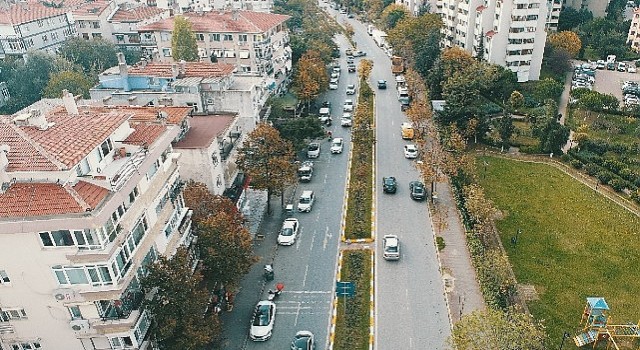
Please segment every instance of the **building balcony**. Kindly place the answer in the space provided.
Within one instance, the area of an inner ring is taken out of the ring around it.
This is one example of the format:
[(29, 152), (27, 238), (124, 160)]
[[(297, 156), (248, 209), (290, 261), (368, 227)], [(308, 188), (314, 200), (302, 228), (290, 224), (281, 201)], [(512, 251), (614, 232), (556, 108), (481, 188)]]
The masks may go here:
[(157, 42), (155, 38), (154, 37), (150, 38), (141, 37), (140, 40), (140, 45), (145, 46), (157, 46)]
[(256, 48), (263, 47), (267, 46), (271, 44), (271, 37), (269, 37), (261, 41), (257, 41), (253, 42), (253, 47)]
[(15, 329), (13, 325), (10, 324), (5, 322), (1, 322), (0, 325), (0, 335), (8, 334), (12, 334), (15, 333)]

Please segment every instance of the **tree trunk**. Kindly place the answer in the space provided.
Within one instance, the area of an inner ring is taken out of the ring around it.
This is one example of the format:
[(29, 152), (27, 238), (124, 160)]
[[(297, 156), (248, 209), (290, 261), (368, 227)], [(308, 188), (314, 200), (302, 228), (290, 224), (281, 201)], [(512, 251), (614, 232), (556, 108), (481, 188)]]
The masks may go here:
[(271, 188), (268, 188), (267, 191), (267, 214), (270, 215), (271, 215), (271, 207), (270, 203), (271, 193), (272, 192)]

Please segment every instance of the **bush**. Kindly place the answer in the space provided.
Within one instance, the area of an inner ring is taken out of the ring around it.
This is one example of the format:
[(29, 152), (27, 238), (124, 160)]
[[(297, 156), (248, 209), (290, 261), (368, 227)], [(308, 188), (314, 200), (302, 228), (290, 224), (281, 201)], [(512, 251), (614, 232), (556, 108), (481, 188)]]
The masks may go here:
[(613, 178), (615, 179), (610, 180), (608, 184), (617, 192), (622, 192), (627, 186), (626, 187), (627, 183), (623, 180), (618, 178)]
[(609, 181), (611, 181), (613, 177), (613, 174), (608, 171), (604, 170), (603, 170), (596, 172), (595, 177), (603, 184), (609, 184)]
[(524, 145), (520, 147), (519, 150), (521, 153), (530, 154), (540, 154), (541, 152), (539, 145)]
[(581, 160), (573, 159), (569, 161), (569, 163), (573, 168), (577, 169), (581, 169), (583, 166), (582, 162), (579, 161)]
[(586, 172), (589, 176), (594, 176), (600, 171), (600, 167), (595, 164), (591, 163), (589, 163), (585, 165), (584, 168)]
[(439, 236), (437, 236), (436, 239), (436, 243), (438, 251), (442, 251), (445, 247), (446, 245), (443, 237)]

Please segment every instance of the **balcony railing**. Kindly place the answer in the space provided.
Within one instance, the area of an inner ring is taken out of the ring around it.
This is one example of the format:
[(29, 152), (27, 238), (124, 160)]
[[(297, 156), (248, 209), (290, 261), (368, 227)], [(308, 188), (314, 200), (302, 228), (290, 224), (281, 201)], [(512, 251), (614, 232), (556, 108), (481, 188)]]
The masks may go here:
[(140, 165), (144, 160), (148, 151), (144, 148), (142, 148), (136, 152), (125, 158), (125, 162), (109, 179), (110, 184), (113, 190), (116, 191), (120, 190), (137, 170)]
[(11, 334), (15, 332), (14, 326), (8, 323), (4, 322), (0, 322), (0, 335), (3, 334)]
[(139, 310), (141, 306), (144, 299), (144, 293), (141, 291), (132, 291), (130, 292), (125, 292), (122, 297), (122, 299), (116, 300), (112, 300), (106, 308), (101, 318), (104, 321), (109, 320), (113, 320), (124, 319), (129, 317), (133, 311)]

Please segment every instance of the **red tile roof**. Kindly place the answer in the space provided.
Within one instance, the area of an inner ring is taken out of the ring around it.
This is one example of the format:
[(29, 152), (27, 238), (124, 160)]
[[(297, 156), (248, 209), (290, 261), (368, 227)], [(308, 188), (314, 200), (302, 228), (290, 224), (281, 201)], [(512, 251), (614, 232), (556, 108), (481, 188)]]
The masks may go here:
[[(234, 14), (230, 11), (223, 12), (215, 11), (210, 11), (200, 15), (191, 14), (185, 17), (192, 23), (193, 31), (197, 32), (214, 33), (262, 33), (275, 27), (285, 22), (291, 16), (276, 14), (259, 12), (243, 11), (234, 12), (237, 19), (234, 20)], [(139, 28), (139, 31), (173, 31), (174, 20), (175, 16)]]
[(78, 17), (87, 16), (98, 16), (106, 10), (110, 8), (111, 2), (106, 0), (94, 0), (92, 1), (84, 1), (77, 4), (71, 4), (66, 1), (62, 4), (67, 8), (71, 8), (74, 16), (80, 16)]
[[(173, 124), (179, 124), (190, 115), (193, 108), (186, 106), (172, 106), (158, 107), (136, 106), (121, 106), (117, 105), (111, 106), (79, 105), (78, 107), (80, 114), (102, 114), (117, 113), (126, 114), (132, 116), (129, 120), (130, 124), (141, 123), (158, 122), (158, 114), (160, 111), (167, 113), (166, 123)], [(66, 109), (62, 106), (57, 106), (50, 114), (59, 114), (66, 115)]]
[[(185, 62), (185, 73), (180, 75), (180, 78), (197, 77), (209, 78), (218, 77), (222, 77), (231, 75), (235, 69), (234, 65), (223, 63), (190, 62), (189, 62)], [(171, 63), (155, 63), (147, 63), (145, 66), (139, 65), (134, 66), (129, 69), (129, 75), (133, 75), (159, 77), (171, 77), (173, 76)]]
[(63, 214), (78, 213), (86, 212), (83, 208), (65, 188), (59, 184), (51, 183), (15, 183), (4, 193), (0, 195), (0, 217), (22, 217)]
[(118, 22), (135, 23), (143, 21), (152, 18), (169, 10), (156, 7), (144, 6), (140, 6), (135, 8), (127, 8), (129, 9), (120, 8), (114, 13), (110, 19), (111, 22)]
[(489, 30), (489, 31), (485, 33), (486, 37), (490, 38), (496, 34), (497, 33), (493, 30)]
[(82, 114), (78, 115), (56, 114), (47, 116), (47, 120), (56, 124), (45, 130), (41, 130), (35, 127), (19, 127), (25, 134), (48, 154), (64, 165), (68, 169), (74, 166), (110, 136), (112, 132), (130, 118), (130, 114), (120, 113), (110, 113), (108, 114)]
[(477, 7), (476, 10), (477, 12), (481, 12), (487, 8), (486, 6), (482, 5), (481, 5)]
[[(22, 4), (11, 4), (8, 9), (4, 9), (0, 10), (0, 23), (7, 24), (16, 25), (56, 16), (68, 12), (68, 9), (51, 7), (45, 6), (38, 2), (33, 2), (32, 1)], [(31, 29), (35, 30), (36, 28)]]
[(162, 133), (166, 132), (166, 127), (158, 124), (141, 123), (134, 125), (135, 131), (128, 136), (122, 143), (137, 145), (141, 146), (144, 145), (150, 145), (154, 143)]
[(235, 117), (226, 115), (216, 115), (214, 116), (194, 116), (190, 121), (190, 128), (184, 139), (178, 142), (174, 146), (175, 149), (190, 149), (205, 148), (215, 141), (216, 137), (222, 134), (232, 123)]
[(99, 186), (84, 181), (79, 181), (75, 186), (74, 184), (73, 189), (91, 209), (95, 209), (106, 197), (109, 193), (109, 190)]
[(26, 139), (17, 127), (8, 122), (6, 123), (0, 123), (0, 139), (2, 143), (8, 145), (10, 149), (7, 156), (9, 161), (8, 172), (24, 170), (39, 171), (54, 171), (59, 170), (55, 163), (38, 150), (35, 144)]

